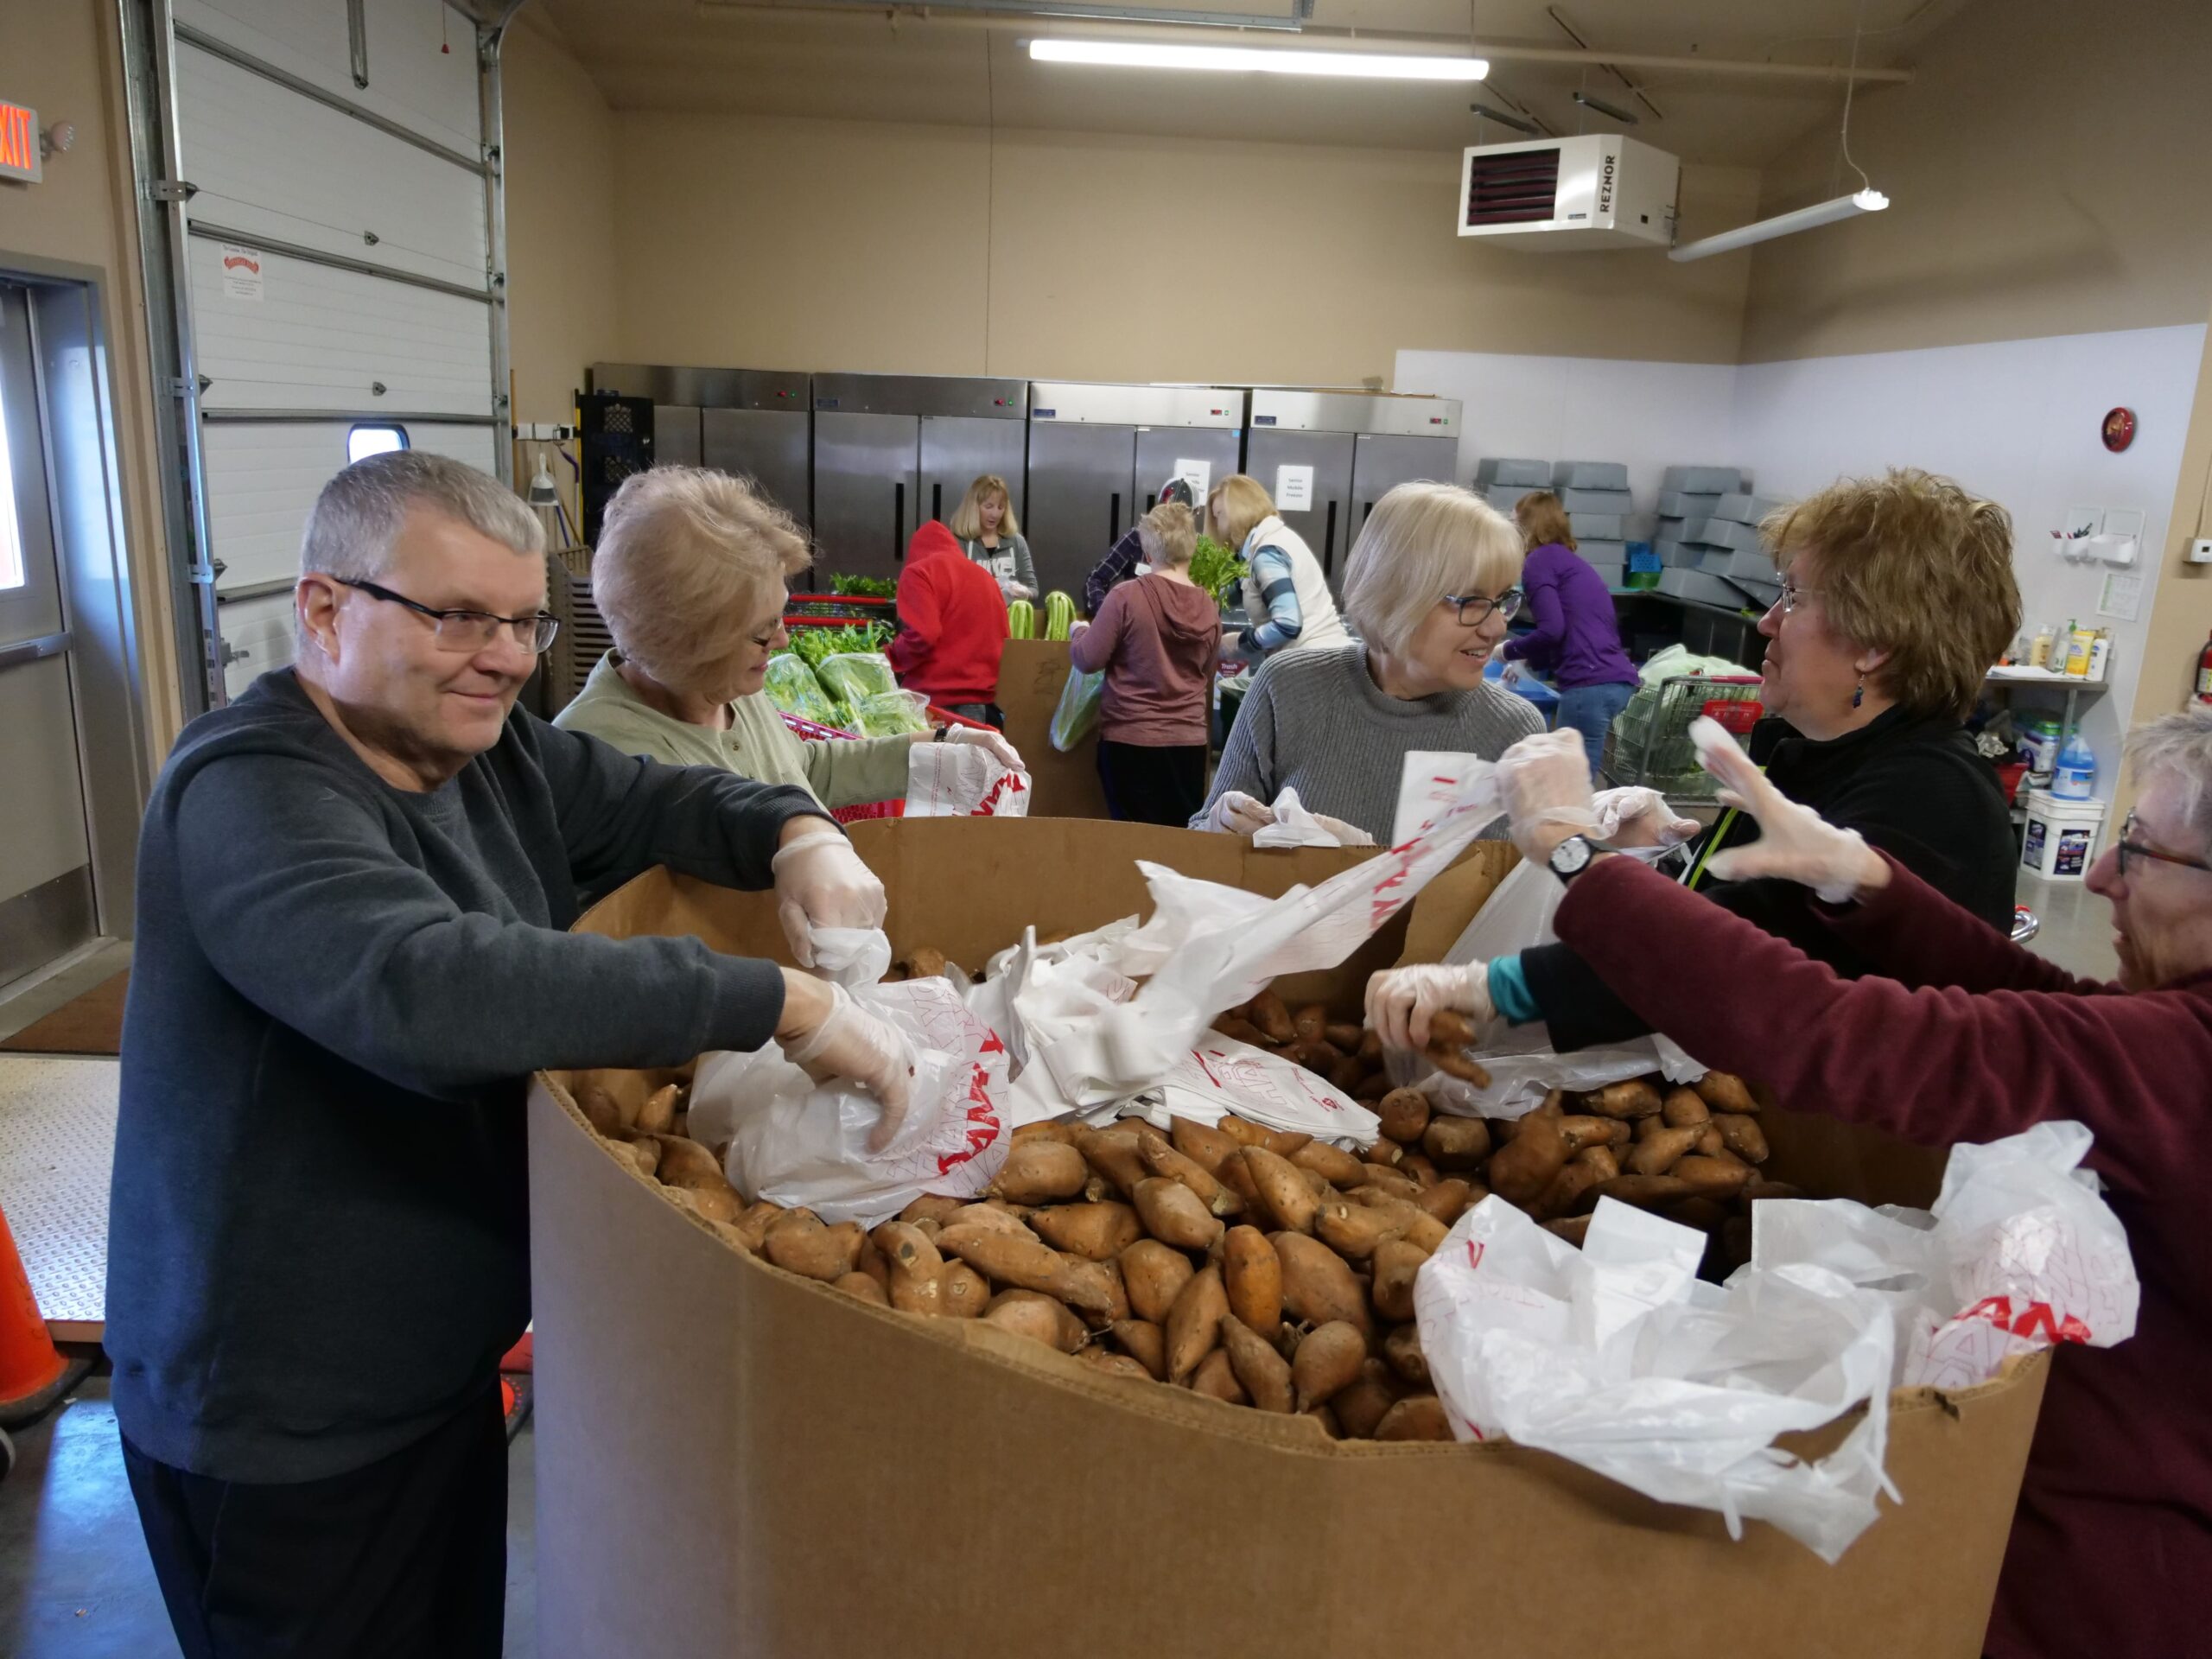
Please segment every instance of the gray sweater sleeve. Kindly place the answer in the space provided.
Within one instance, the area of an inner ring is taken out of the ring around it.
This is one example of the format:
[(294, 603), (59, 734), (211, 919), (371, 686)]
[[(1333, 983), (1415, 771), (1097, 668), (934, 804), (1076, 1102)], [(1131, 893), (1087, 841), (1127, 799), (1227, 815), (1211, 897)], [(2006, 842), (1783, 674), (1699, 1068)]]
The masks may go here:
[[(717, 955), (695, 938), (600, 938), (463, 906), (394, 847), (394, 826), (372, 793), (332, 787), (327, 774), (276, 756), (247, 753), (213, 760), (191, 779), (176, 807), (175, 830), (181, 891), (192, 931), (215, 971), (261, 1010), (355, 1065), (418, 1093), (454, 1100), (541, 1067), (672, 1065), (711, 1048), (756, 1049), (771, 1037), (784, 1005), (780, 971), (772, 963)], [(783, 814), (715, 830), (698, 792), (713, 774), (658, 766), (628, 792), (603, 792), (611, 762), (578, 750), (589, 741), (556, 733), (547, 772), (575, 817), (566, 828), (583, 866), (611, 875), (661, 857), (696, 874), (761, 887)]]
[(1226, 741), (1205, 807), (1189, 822), (1189, 829), (1206, 829), (1208, 816), (1215, 804), (1229, 791), (1239, 791), (1266, 804), (1271, 804), (1276, 797), (1275, 718), (1272, 684), (1264, 670), (1255, 677), (1241, 703)]
[(1011, 535), (1010, 538), (1014, 560), (1016, 581), (1041, 598), (1032, 553), (1025, 537), (1017, 532)]

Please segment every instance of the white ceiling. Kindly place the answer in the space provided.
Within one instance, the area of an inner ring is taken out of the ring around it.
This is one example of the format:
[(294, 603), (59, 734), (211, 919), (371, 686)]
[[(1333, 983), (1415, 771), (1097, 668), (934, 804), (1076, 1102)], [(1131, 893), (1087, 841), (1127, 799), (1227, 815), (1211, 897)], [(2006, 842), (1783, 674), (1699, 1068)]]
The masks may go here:
[[(1482, 97), (1522, 105), (1560, 133), (1622, 129), (1573, 102), (1577, 87), (1643, 117), (1629, 131), (1694, 163), (1760, 167), (1803, 135), (1837, 121), (1844, 92), (1838, 81), (1762, 79), (1681, 68), (1624, 68), (1658, 113), (1604, 68), (1497, 57), (1484, 87), (1402, 82), (1344, 82), (1033, 64), (1025, 41), (1053, 29), (1052, 21), (850, 5), (810, 9), (737, 0), (531, 0), (529, 13), (567, 45), (615, 110), (720, 112), (1426, 149), (1515, 140), (1523, 136), (1471, 115), (1468, 103)], [(1560, 0), (1555, 10), (1594, 49), (1767, 63), (1844, 65), (1850, 58), (1853, 22), (1863, 16), (1860, 64), (1909, 69), (1916, 48), (1973, 0)], [(1575, 45), (1541, 0), (1314, 0), (1314, 35), (1376, 35), (1572, 51)], [(1185, 0), (1191, 10), (1281, 14), (1286, 0)], [(1228, 39), (1216, 31), (1173, 30), (1172, 38)]]

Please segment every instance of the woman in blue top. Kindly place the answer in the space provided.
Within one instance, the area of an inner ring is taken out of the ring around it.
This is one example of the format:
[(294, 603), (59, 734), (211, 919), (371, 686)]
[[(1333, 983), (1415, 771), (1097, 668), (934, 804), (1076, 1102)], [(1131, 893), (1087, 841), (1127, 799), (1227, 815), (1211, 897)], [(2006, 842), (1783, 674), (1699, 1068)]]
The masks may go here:
[(1554, 492), (1537, 490), (1520, 498), (1513, 513), (1527, 550), (1522, 581), (1535, 629), (1509, 640), (1500, 652), (1505, 659), (1552, 672), (1560, 694), (1557, 726), (1580, 731), (1594, 770), (1601, 762), (1609, 725), (1626, 705), (1637, 683), (1637, 674), (1621, 643), (1611, 593), (1595, 569), (1578, 554), (1567, 513)]

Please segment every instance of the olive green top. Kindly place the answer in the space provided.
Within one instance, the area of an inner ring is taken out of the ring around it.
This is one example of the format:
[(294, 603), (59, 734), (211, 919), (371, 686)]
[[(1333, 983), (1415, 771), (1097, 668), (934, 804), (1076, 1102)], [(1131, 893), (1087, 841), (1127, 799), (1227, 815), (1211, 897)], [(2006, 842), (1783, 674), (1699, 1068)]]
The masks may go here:
[(625, 752), (679, 766), (706, 766), (728, 770), (760, 782), (805, 787), (823, 806), (833, 808), (905, 798), (912, 737), (903, 735), (851, 740), (803, 740), (786, 726), (773, 702), (763, 692), (741, 697), (730, 704), (731, 727), (721, 731), (683, 722), (648, 705), (619, 673), (617, 653), (610, 651), (595, 665), (580, 694), (554, 718), (556, 727), (594, 736)]

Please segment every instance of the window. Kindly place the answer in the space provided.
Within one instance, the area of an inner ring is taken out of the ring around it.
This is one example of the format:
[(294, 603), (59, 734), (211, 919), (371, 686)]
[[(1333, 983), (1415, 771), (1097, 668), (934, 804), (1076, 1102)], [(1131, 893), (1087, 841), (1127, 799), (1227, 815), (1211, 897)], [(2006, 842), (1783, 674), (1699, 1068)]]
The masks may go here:
[(371, 456), (408, 448), (410, 443), (404, 428), (397, 425), (357, 424), (350, 429), (347, 437), (347, 460), (349, 465)]
[(19, 530), (4, 404), (0, 404), (0, 593), (24, 587), (27, 580)]

